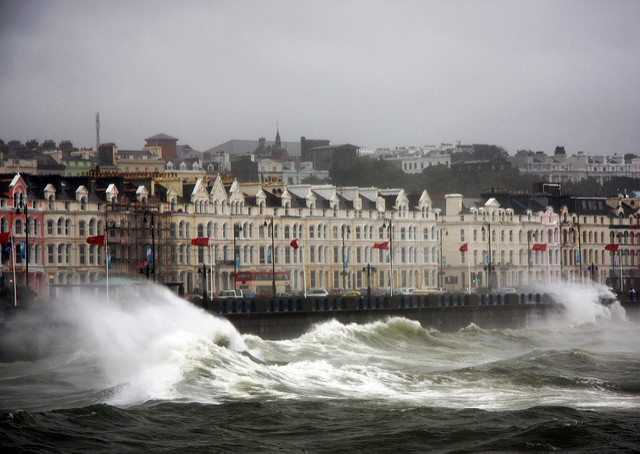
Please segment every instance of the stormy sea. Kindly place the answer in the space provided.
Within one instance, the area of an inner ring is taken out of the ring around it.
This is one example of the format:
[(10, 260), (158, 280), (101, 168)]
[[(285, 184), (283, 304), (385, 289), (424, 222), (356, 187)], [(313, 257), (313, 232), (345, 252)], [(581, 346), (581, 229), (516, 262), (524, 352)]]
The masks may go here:
[(0, 447), (15, 452), (289, 452), (293, 453), (484, 452), (638, 452), (640, 448), (640, 327), (618, 303), (600, 305), (598, 286), (563, 286), (554, 291), (566, 310), (550, 319), (529, 320), (525, 329), (486, 330), (473, 324), (451, 334), (422, 328), (417, 322), (397, 317), (365, 325), (343, 325), (332, 320), (312, 327), (301, 338), (273, 342), (238, 333), (229, 322), (201, 310), (164, 289), (149, 284), (107, 300), (104, 296), (82, 295), (49, 304), (50, 308), (11, 321), (10, 339), (4, 339), (0, 375)]

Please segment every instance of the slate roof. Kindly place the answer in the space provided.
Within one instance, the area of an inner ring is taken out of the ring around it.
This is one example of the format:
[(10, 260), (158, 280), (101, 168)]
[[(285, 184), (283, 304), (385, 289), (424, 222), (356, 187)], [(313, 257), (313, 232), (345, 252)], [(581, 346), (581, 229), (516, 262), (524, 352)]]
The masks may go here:
[(145, 141), (160, 140), (179, 140), (179, 139), (168, 135), (163, 133), (160, 133), (145, 139)]

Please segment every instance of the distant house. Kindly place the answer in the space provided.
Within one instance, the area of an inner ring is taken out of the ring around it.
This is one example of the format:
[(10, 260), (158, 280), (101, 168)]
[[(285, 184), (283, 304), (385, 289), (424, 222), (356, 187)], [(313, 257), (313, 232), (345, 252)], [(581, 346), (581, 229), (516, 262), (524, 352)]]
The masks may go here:
[(162, 151), (162, 159), (167, 163), (177, 155), (177, 143), (178, 139), (165, 134), (161, 133), (145, 139), (146, 145), (148, 147), (157, 146), (161, 147)]
[(356, 160), (359, 147), (349, 144), (344, 144), (340, 145), (329, 145), (316, 147), (305, 150), (305, 156), (301, 156), (303, 161), (312, 161), (314, 169), (330, 171), (335, 168), (344, 168), (352, 166)]
[(502, 171), (511, 170), (512, 166), (508, 160), (503, 158), (493, 158), (495, 159), (483, 160), (473, 160), (456, 162), (451, 164), (452, 171), (468, 173), (480, 171)]

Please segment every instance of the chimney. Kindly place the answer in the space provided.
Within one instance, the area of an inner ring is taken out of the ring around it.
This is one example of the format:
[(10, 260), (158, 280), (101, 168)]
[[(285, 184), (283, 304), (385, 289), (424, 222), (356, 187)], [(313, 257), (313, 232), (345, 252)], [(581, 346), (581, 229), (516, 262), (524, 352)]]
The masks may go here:
[(449, 216), (454, 215), (460, 214), (462, 211), (462, 202), (463, 198), (462, 194), (446, 194), (445, 197), (446, 204), (445, 207), (445, 215)]

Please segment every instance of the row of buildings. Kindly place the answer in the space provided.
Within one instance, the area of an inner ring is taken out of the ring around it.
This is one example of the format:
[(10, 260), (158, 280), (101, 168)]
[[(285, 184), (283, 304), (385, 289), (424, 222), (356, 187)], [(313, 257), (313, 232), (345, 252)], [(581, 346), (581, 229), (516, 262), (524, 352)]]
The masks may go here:
[(76, 149), (70, 141), (63, 141), (56, 145), (51, 139), (40, 144), (35, 139), (24, 144), (17, 141), (0, 142), (0, 173), (21, 172), (33, 174), (58, 174), (66, 176), (78, 176), (84, 174), (97, 165), (103, 170), (126, 172), (173, 172), (184, 175), (197, 176), (231, 175), (241, 182), (280, 181), (285, 184), (299, 184), (307, 180), (328, 181), (332, 168), (348, 166), (357, 156), (368, 156), (390, 162), (409, 174), (417, 174), (432, 166), (444, 166), (460, 173), (482, 170), (501, 171), (516, 169), (524, 175), (533, 175), (554, 183), (569, 183), (591, 178), (601, 184), (614, 177), (640, 178), (640, 157), (633, 155), (618, 156), (590, 155), (580, 152), (569, 156), (563, 147), (556, 147), (553, 154), (520, 150), (513, 156), (496, 156), (484, 159), (475, 159), (476, 151), (492, 146), (442, 143), (438, 146), (404, 147), (370, 150), (349, 144), (331, 145), (329, 140), (314, 140), (301, 137), (299, 142), (287, 142), (281, 140), (277, 130), (275, 140), (230, 140), (202, 152), (185, 145), (179, 145), (177, 138), (162, 133), (146, 138), (144, 148), (137, 150), (120, 149), (113, 142), (96, 145), (96, 149)]
[(114, 143), (104, 143), (96, 145), (96, 149), (76, 149), (70, 141), (64, 141), (57, 145), (51, 139), (40, 144), (36, 139), (23, 144), (18, 141), (10, 141), (6, 144), (0, 140), (0, 173), (21, 172), (36, 175), (82, 176), (97, 165), (101, 170), (126, 173), (139, 172), (171, 172), (191, 178), (195, 176), (230, 175), (242, 182), (274, 181), (278, 180), (288, 184), (298, 184), (311, 177), (316, 181), (328, 180), (330, 169), (350, 164), (357, 157), (358, 147), (349, 144), (331, 145), (329, 140), (309, 140), (302, 136), (300, 142), (281, 142), (279, 131), (276, 131), (275, 141), (267, 141), (264, 137), (257, 140), (232, 140), (202, 152), (195, 150), (188, 145), (179, 145), (177, 138), (162, 133), (146, 138), (144, 147), (136, 150), (121, 149)]
[[(61, 286), (88, 285), (106, 276), (107, 251), (112, 275), (143, 275), (158, 282), (182, 284), (187, 292), (215, 293), (233, 287), (235, 271), (288, 271), (292, 290), (367, 287), (369, 270), (373, 288), (445, 288), (450, 290), (519, 287), (568, 281), (594, 281), (623, 289), (638, 276), (640, 241), (638, 198), (569, 197), (560, 195), (559, 185), (539, 185), (533, 194), (510, 194), (495, 188), (475, 200), (453, 193), (440, 200), (432, 200), (427, 192), (407, 193), (401, 189), (338, 187), (330, 185), (286, 185), (279, 180), (245, 183), (226, 177), (187, 176), (169, 172), (113, 172), (95, 168), (84, 176), (36, 175), (13, 173), (0, 175), (0, 232), (12, 237), (13, 255), (4, 243), (1, 270), (4, 286), (13, 280), (28, 285), (44, 296), (54, 293)], [(192, 239), (208, 237), (211, 248), (192, 246)], [(106, 234), (106, 245), (88, 243), (86, 238)]]
[(454, 159), (457, 153), (473, 154), (474, 145), (452, 144), (441, 144), (440, 146), (404, 147), (389, 149), (380, 149), (366, 152), (370, 156), (389, 161), (407, 173), (419, 173), (432, 166), (445, 166), (461, 172), (484, 170), (500, 171), (516, 169), (523, 175), (533, 175), (555, 183), (579, 182), (590, 177), (600, 184), (615, 177), (640, 178), (640, 157), (633, 155), (619, 156), (591, 155), (581, 152), (569, 155), (563, 147), (556, 147), (555, 151), (550, 155), (542, 151), (534, 152), (523, 150), (517, 152), (514, 156), (498, 157), (487, 159)]

